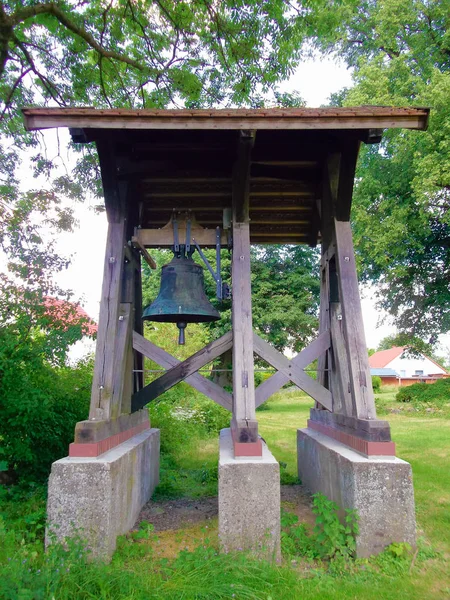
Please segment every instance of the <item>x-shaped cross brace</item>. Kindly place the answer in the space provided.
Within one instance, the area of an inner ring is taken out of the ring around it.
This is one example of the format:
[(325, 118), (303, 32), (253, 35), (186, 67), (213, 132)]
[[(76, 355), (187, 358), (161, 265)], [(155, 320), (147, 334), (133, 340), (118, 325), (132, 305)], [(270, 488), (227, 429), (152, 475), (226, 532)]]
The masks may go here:
[(257, 408), (285, 384), (291, 381), (295, 384), (328, 410), (332, 411), (332, 397), (331, 392), (305, 373), (303, 369), (309, 364), (316, 359), (330, 347), (330, 331), (325, 331), (314, 341), (291, 360), (288, 359), (255, 333), (253, 333), (253, 348), (255, 353), (275, 368), (277, 372), (257, 387), (255, 402)]
[(228, 410), (232, 411), (232, 396), (220, 386), (200, 375), (197, 371), (201, 368), (221, 355), (232, 347), (232, 332), (230, 331), (218, 339), (212, 342), (182, 362), (179, 361), (164, 350), (153, 344), (137, 333), (133, 332), (133, 348), (137, 350), (164, 368), (170, 369), (157, 379), (134, 394), (132, 398), (132, 411), (138, 410), (178, 383), (184, 380)]

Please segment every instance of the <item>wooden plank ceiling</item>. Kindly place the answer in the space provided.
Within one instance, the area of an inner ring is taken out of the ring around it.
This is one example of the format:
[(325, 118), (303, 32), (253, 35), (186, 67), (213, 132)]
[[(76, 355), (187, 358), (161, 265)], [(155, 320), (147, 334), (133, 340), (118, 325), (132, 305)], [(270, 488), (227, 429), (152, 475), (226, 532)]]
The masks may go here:
[[(251, 155), (250, 180), (250, 230), (252, 243), (316, 244), (319, 236), (319, 208), (322, 191), (322, 177), (326, 160), (333, 152), (342, 152), (359, 141), (379, 141), (382, 126), (425, 128), (428, 114), (427, 109), (384, 109), (363, 107), (359, 109), (288, 109), (267, 111), (98, 111), (91, 109), (61, 109), (24, 109), (28, 129), (70, 125), (73, 140), (84, 143), (97, 142), (102, 165), (115, 165), (117, 179), (128, 183), (128, 201), (136, 205), (138, 221), (135, 225), (145, 229), (157, 229), (167, 224), (174, 212), (192, 215), (201, 226), (208, 228), (223, 227), (224, 211), (231, 208), (233, 166), (236, 160), (240, 131), (255, 123), (256, 135)], [(321, 124), (313, 128), (308, 125), (312, 120)], [(223, 122), (233, 120), (232, 124), (222, 127)], [(108, 153), (108, 160), (102, 160), (102, 153)], [(103, 178), (112, 176), (102, 171)], [(130, 118), (134, 124), (129, 128)]]
[[(145, 142), (136, 140), (117, 145), (116, 155), (120, 179), (126, 179), (131, 186), (131, 196), (139, 201), (140, 227), (149, 229), (163, 227), (170, 219), (173, 211), (192, 214), (199, 225), (208, 228), (223, 227), (224, 210), (231, 209), (232, 193), (232, 176), (238, 144), (238, 131), (211, 131), (153, 132)], [(251, 159), (250, 200), (251, 238), (252, 243), (297, 243), (314, 241), (310, 235), (318, 198), (320, 197), (321, 161), (318, 153), (309, 151), (294, 132), (268, 132), (262, 131), (257, 133)]]

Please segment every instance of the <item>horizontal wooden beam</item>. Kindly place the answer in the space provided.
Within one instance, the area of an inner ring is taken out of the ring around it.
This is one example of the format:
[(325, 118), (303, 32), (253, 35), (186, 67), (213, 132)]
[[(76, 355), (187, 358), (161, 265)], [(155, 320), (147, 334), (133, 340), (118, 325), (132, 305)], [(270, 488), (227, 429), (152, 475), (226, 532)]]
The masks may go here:
[(151, 199), (156, 198), (169, 198), (167, 199), (176, 198), (231, 198), (231, 190), (216, 191), (212, 190), (202, 191), (192, 191), (187, 190), (183, 191), (156, 191), (151, 189), (148, 191), (143, 191), (142, 197)]
[[(232, 411), (232, 395), (215, 383), (199, 374), (195, 373), (186, 378), (184, 381), (226, 409)], [(152, 343), (137, 332), (133, 332), (133, 348), (165, 369), (169, 369), (177, 365), (181, 362), (177, 359), (161, 348)]]
[(261, 229), (257, 231), (251, 231), (251, 237), (255, 236), (257, 237), (262, 236), (260, 237), (275, 238), (306, 238), (310, 235), (304, 232), (292, 231), (277, 231), (273, 232), (269, 230), (265, 231)]
[(111, 419), (107, 421), (101, 420), (87, 420), (78, 422), (75, 427), (75, 436), (74, 441), (76, 444), (87, 443), (96, 443), (114, 435), (119, 435), (140, 425), (149, 423), (149, 416), (147, 411), (138, 411), (131, 414), (123, 414), (116, 418)]
[(138, 410), (171, 388), (191, 375), (210, 362), (214, 360), (232, 347), (233, 336), (231, 330), (218, 339), (212, 342), (184, 361), (175, 365), (168, 371), (160, 377), (133, 395), (131, 407), (133, 411)]
[[(169, 247), (174, 245), (173, 231), (172, 228), (162, 228), (160, 229), (137, 229), (135, 233), (135, 238), (142, 246), (155, 248), (160, 247)], [(199, 227), (194, 226), (191, 231), (191, 241), (195, 239), (199, 246), (208, 247), (216, 247), (216, 230)], [(186, 232), (186, 228), (180, 227), (178, 232), (180, 243), (184, 243)], [(228, 240), (226, 232), (221, 231), (221, 246), (228, 246)]]
[[(280, 217), (275, 217), (272, 219), (268, 217), (264, 218), (260, 218), (250, 219), (252, 226), (259, 225), (308, 225), (311, 221), (304, 219), (289, 218), (283, 219)], [(197, 215), (197, 220), (202, 226), (211, 225), (216, 227), (222, 225), (223, 219), (221, 217), (203, 219)], [(151, 223), (154, 225), (159, 225), (164, 226), (167, 222), (167, 217), (159, 219), (151, 219)]]
[(296, 167), (301, 169), (304, 168), (314, 168), (319, 166), (319, 162), (316, 160), (252, 160), (252, 165), (258, 165), (265, 166), (263, 165), (282, 167)]
[[(172, 205), (165, 203), (152, 203), (148, 205), (144, 205), (144, 213), (165, 212), (169, 213), (176, 212), (182, 212), (188, 210), (194, 213), (203, 211), (212, 212), (222, 212), (224, 209), (232, 207), (230, 203), (199, 204), (192, 204), (186, 205), (185, 203)], [(311, 212), (314, 205), (299, 204), (292, 200), (290, 204), (281, 204), (276, 201), (276, 194), (274, 194), (274, 201), (269, 203), (266, 199), (263, 203), (258, 203), (257, 198), (250, 202), (250, 219), (252, 214), (257, 211), (278, 212)], [(314, 196), (307, 200), (312, 201)]]

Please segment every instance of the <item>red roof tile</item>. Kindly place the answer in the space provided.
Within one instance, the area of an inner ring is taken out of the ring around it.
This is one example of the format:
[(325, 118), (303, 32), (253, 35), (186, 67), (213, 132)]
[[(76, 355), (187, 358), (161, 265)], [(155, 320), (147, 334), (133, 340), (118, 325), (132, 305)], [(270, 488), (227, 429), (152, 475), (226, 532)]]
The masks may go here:
[(387, 366), (390, 362), (402, 354), (405, 348), (406, 347), (397, 347), (395, 346), (387, 350), (378, 351), (369, 357), (369, 364), (371, 368), (383, 368)]
[(83, 334), (92, 336), (97, 333), (97, 325), (81, 306), (74, 304), (70, 302), (54, 298), (48, 297), (44, 300), (45, 307), (48, 308), (49, 315), (66, 322), (68, 326), (72, 324), (78, 324), (81, 320), (82, 326)]

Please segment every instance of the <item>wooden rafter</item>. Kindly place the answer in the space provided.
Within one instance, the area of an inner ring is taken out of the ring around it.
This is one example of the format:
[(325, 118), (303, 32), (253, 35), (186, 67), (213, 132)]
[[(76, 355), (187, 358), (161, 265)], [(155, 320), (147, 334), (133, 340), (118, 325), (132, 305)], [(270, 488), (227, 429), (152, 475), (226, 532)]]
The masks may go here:
[(150, 268), (154, 270), (157, 269), (157, 265), (155, 261), (151, 256), (146, 249), (141, 243), (138, 237), (134, 236), (133, 236), (131, 241), (134, 247), (139, 251), (146, 262), (150, 267)]

